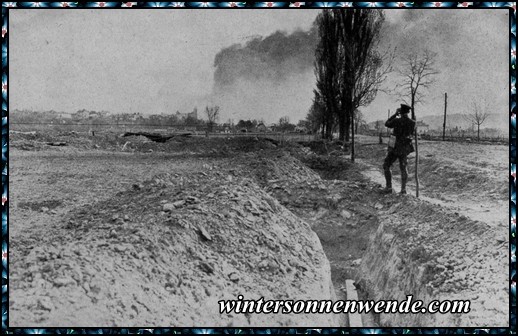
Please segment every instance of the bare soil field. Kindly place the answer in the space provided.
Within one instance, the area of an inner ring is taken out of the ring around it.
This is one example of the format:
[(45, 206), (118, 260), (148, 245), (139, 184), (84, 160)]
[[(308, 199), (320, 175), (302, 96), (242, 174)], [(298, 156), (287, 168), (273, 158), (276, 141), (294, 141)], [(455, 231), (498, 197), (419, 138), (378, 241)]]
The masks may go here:
[[(509, 156), (508, 147), (503, 145), (445, 142), (437, 141), (420, 141), (419, 150), (419, 169), (420, 197), (430, 202), (450, 209), (475, 220), (479, 220), (496, 227), (507, 228), (509, 219), (508, 205), (509, 195)], [(373, 167), (366, 172), (372, 180), (385, 184), (381, 169), (381, 165), (386, 151), (386, 145), (368, 145), (360, 148), (359, 152), (360, 162), (364, 162)], [(409, 183), (410, 189), (415, 195), (415, 152), (409, 156)], [(392, 169), (397, 181), (399, 176), (399, 169), (397, 161)]]
[[(473, 312), (461, 315), (393, 314), (363, 316), (365, 326), (456, 326), (460, 327), (505, 326), (508, 322), (508, 282), (507, 222), (467, 216), (473, 210), (464, 204), (481, 205), (481, 211), (507, 214), (507, 156), (500, 157), (506, 147), (476, 145), (470, 149), (453, 146), (445, 152), (446, 144), (424, 143), (419, 149), (426, 167), (421, 172), (422, 197), (379, 194), (379, 172), (385, 147), (361, 140), (357, 151), (361, 159), (354, 165), (344, 156), (318, 144), (307, 147), (297, 144), (278, 145), (275, 141), (251, 138), (229, 139), (180, 139), (158, 144), (138, 138), (122, 139), (110, 134), (93, 137), (72, 134), (46, 136), (18, 135), (10, 136), (9, 233), (9, 323), (11, 327), (196, 326), (228, 327), (265, 326), (347, 326), (345, 317), (321, 314), (219, 315), (217, 301), (237, 297), (275, 299), (334, 299), (342, 297), (345, 279), (354, 279), (363, 299), (405, 299), (410, 293), (420, 300), (470, 298)], [(67, 142), (67, 147), (48, 146), (48, 142)]]

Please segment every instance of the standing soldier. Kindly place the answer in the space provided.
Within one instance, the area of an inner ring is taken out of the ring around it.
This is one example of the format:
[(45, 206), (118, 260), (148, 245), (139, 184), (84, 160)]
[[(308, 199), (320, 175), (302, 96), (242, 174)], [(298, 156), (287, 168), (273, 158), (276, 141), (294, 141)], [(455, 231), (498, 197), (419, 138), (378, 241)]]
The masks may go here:
[(398, 158), (401, 172), (401, 194), (406, 194), (406, 185), (408, 177), (407, 167), (408, 161), (407, 156), (414, 151), (411, 137), (414, 133), (416, 122), (409, 117), (411, 107), (405, 104), (401, 104), (401, 107), (397, 109), (395, 114), (390, 117), (385, 123), (385, 127), (393, 129), (393, 136), (395, 136), (395, 142), (389, 141), (388, 152), (383, 164), (383, 168), (386, 181), (386, 186), (383, 192), (386, 193), (392, 193), (392, 183), (391, 166)]

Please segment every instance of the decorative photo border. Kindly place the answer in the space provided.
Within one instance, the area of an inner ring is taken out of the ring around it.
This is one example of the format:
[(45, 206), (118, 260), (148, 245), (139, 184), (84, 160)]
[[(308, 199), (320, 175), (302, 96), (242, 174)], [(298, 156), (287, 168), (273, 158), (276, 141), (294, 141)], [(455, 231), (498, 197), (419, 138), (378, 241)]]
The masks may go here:
[[(516, 113), (516, 3), (512, 2), (424, 2), (420, 3), (408, 2), (83, 2), (2, 2), (2, 158), (1, 162), (2, 174), (2, 282), (2, 330), (9, 334), (172, 334), (368, 334), (511, 334), (516, 333), (516, 222)], [(509, 274), (510, 296), (510, 320), (508, 328), (444, 328), (440, 329), (426, 328), (404, 328), (357, 329), (343, 328), (310, 329), (286, 328), (278, 329), (258, 328), (238, 329), (228, 328), (202, 329), (190, 328), (124, 329), (120, 328), (100, 329), (91, 328), (73, 329), (14, 329), (8, 327), (8, 230), (8, 154), (8, 77), (9, 69), (8, 58), (9, 32), (8, 23), (9, 11), (18, 8), (39, 8), (45, 8), (114, 8), (169, 8), (173, 7), (188, 8), (319, 8), (347, 7), (362, 8), (368, 7), (387, 8), (508, 8), (510, 12), (509, 69), (510, 90), (509, 94), (510, 140), (509, 166), (510, 214), (510, 238), (509, 247), (510, 269)]]

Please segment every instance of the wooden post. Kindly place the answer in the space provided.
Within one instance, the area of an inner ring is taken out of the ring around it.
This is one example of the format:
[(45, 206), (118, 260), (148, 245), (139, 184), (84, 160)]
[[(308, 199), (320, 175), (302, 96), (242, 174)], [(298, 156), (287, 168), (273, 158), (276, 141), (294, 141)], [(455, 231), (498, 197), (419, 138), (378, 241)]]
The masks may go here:
[(415, 138), (415, 154), (416, 152), (415, 161), (415, 171), (416, 191), (416, 197), (419, 197), (419, 187), (418, 168), (418, 162), (419, 158), (418, 153), (418, 143), (417, 120), (415, 114), (414, 107), (413, 109), (414, 104), (412, 102), (412, 117), (414, 120), (416, 124), (414, 132)]
[(416, 197), (419, 197), (419, 187), (418, 168), (418, 163), (419, 159), (418, 150), (418, 142), (417, 129), (417, 125), (416, 123), (415, 134), (415, 150), (416, 154), (415, 159), (415, 171), (416, 189)]
[(443, 141), (445, 141), (445, 136), (446, 120), (447, 104), (447, 93), (445, 93), (445, 97), (444, 112), (443, 130)]

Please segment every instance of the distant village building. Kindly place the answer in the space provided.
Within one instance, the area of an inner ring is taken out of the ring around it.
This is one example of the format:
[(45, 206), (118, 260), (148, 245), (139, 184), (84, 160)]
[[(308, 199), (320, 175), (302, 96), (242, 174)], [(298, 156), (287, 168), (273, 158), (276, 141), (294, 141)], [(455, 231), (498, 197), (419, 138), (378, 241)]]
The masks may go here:
[(225, 133), (231, 133), (233, 128), (231, 124), (227, 123), (223, 123), (225, 124), (222, 124), (220, 128), (219, 127), (220, 131), (220, 132)]
[(101, 118), (108, 116), (108, 112), (104, 111), (99, 112), (95, 111), (89, 111), (84, 109), (76, 112), (72, 114), (71, 115), (72, 118), (78, 120), (88, 119)]
[(131, 121), (135, 121), (141, 117), (140, 113), (134, 113), (132, 114), (128, 114), (126, 118)]
[(268, 129), (265, 124), (261, 122), (262, 123), (260, 123), (256, 126), (256, 130), (259, 132), (267, 132), (268, 130)]
[(56, 112), (56, 117), (60, 119), (70, 119), (72, 118), (72, 114), (71, 113), (61, 112)]
[(416, 124), (417, 129), (419, 133), (426, 133), (430, 130), (429, 125), (423, 122), (418, 120)]
[(87, 119), (89, 115), (90, 112), (86, 110), (81, 110), (72, 114), (72, 117), (75, 119)]
[(191, 112), (187, 113), (180, 113), (178, 110), (175, 115), (178, 119), (179, 120), (184, 120), (190, 117), (196, 120), (198, 119), (197, 113), (197, 109), (195, 109)]
[(308, 133), (308, 131), (306, 127), (304, 126), (296, 126), (295, 128), (295, 132), (300, 133)]
[(378, 131), (386, 129), (384, 125), (385, 123), (385, 121), (381, 120), (376, 120), (378, 121), (371, 122), (367, 124), (367, 130), (371, 131), (372, 132), (378, 132)]

